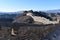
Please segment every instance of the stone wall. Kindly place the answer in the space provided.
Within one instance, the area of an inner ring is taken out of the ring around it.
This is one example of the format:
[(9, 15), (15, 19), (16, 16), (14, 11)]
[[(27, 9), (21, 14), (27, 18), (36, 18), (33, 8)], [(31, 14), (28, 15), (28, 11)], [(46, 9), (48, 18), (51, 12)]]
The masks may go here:
[(34, 20), (35, 22), (39, 22), (45, 24), (58, 24), (60, 20), (55, 17), (54, 18), (54, 19), (58, 19), (53, 21), (52, 21), (44, 17), (38, 16), (33, 16), (33, 13), (27, 13), (27, 16), (31, 16)]

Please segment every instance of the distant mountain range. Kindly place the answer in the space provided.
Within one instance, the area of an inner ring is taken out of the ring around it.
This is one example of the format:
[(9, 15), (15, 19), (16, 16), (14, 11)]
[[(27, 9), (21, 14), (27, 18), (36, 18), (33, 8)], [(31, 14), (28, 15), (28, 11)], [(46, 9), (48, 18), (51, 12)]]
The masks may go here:
[[(0, 12), (0, 18), (14, 18), (19, 15), (23, 13), (25, 11), (18, 11), (16, 12)], [(55, 15), (55, 13), (59, 13), (57, 14), (60, 15), (60, 9), (56, 10), (50, 10), (46, 11), (41, 11), (44, 16), (44, 13), (42, 12), (45, 12), (48, 16), (49, 12), (50, 14), (50, 15), (55, 16)], [(52, 14), (50, 13), (54, 13), (54, 14)], [(34, 12), (34, 11), (33, 10), (33, 12)], [(37, 10), (37, 12), (38, 12), (38, 11)], [(39, 15), (39, 14), (38, 13), (38, 15)]]
[(60, 13), (60, 9), (56, 9), (58, 10), (48, 10), (44, 12), (51, 13)]
[(19, 14), (24, 12), (22, 11), (19, 11), (15, 12), (0, 12), (0, 14)]
[[(15, 12), (0, 12), (0, 16), (2, 14), (20, 14), (24, 12), (25, 11), (17, 11)], [(51, 10), (43, 11), (41, 12), (52, 13), (58, 13), (56, 12), (60, 13), (60, 9), (55, 9), (57, 10)]]

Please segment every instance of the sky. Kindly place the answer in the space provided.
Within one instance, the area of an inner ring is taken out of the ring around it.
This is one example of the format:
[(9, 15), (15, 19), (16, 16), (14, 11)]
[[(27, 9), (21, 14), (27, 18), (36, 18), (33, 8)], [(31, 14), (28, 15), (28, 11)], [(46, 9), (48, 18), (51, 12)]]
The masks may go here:
[(49, 10), (60, 9), (60, 0), (0, 0), (0, 12), (12, 12), (16, 11), (29, 10), (33, 10), (37, 11), (44, 10)]

